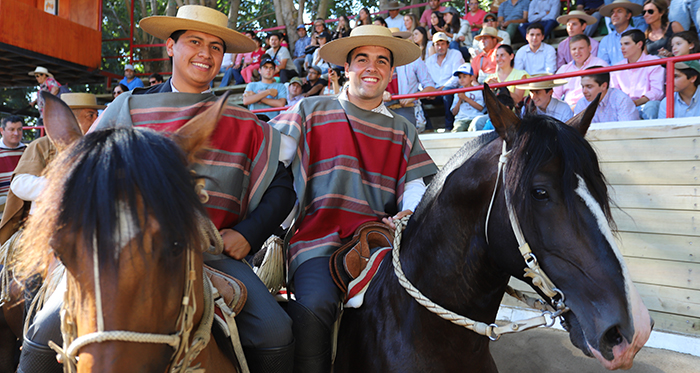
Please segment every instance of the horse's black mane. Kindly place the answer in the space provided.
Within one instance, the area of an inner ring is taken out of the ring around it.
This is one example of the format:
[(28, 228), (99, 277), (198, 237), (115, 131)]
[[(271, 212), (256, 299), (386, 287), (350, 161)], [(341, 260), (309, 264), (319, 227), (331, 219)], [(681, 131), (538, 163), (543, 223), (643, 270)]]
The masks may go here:
[(61, 179), (52, 182), (62, 184), (63, 193), (55, 226), (76, 238), (79, 233), (87, 246), (98, 245), (101, 266), (118, 263), (118, 252), (113, 251), (121, 233), (131, 233), (139, 239), (145, 232), (120, 232), (119, 204), (127, 208), (135, 225), (141, 227), (147, 226), (146, 222), (140, 221), (139, 214), (143, 217), (152, 216), (159, 225), (160, 237), (165, 238), (158, 249), (164, 250), (167, 263), (174, 264), (173, 260), (186, 248), (200, 240), (197, 228), (196, 212), (206, 214), (194, 191), (193, 178), (185, 166), (186, 159), (183, 153), (173, 141), (148, 129), (119, 128), (99, 131), (87, 135), (74, 145), (64, 151), (56, 161), (63, 175), (51, 174)]

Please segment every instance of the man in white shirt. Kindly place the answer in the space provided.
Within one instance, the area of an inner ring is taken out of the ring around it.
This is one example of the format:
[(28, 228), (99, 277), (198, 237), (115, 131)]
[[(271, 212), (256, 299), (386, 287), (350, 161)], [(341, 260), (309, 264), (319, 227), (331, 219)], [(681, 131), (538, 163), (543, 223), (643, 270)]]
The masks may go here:
[[(458, 79), (452, 75), (464, 62), (462, 55), (459, 51), (453, 49), (449, 49), (449, 39), (445, 33), (440, 32), (433, 35), (433, 44), (437, 52), (432, 55), (426, 60), (426, 65), (429, 73), (439, 90), (457, 88), (458, 86)], [(444, 95), (442, 99), (445, 109), (445, 131), (452, 131), (454, 120), (454, 116), (451, 111), (454, 95)]]
[(556, 50), (551, 46), (542, 42), (544, 39), (544, 27), (538, 23), (534, 23), (528, 26), (526, 38), (529, 44), (520, 48), (516, 54), (514, 65), (514, 69), (525, 70), (529, 75), (542, 74), (553, 74), (556, 70)]
[(403, 17), (400, 13), (401, 4), (397, 1), (389, 2), (385, 10), (388, 11), (388, 15), (384, 19), (387, 24), (387, 28), (397, 28), (401, 31), (407, 31), (406, 27), (404, 23)]

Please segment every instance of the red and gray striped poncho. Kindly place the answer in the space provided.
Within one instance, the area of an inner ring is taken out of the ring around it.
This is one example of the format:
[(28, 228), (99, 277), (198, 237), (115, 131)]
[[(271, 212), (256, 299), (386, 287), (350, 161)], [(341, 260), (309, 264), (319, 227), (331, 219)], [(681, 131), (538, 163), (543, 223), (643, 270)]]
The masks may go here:
[(298, 219), (297, 230), (291, 240), (288, 254), (290, 279), (302, 262), (315, 257), (330, 256), (364, 222), (379, 220), (388, 215), (392, 216), (402, 210), (402, 196), (406, 183), (436, 173), (437, 168), (421, 144), (414, 126), (404, 118), (395, 114), (393, 119), (384, 115), (361, 109), (349, 102), (332, 97), (312, 97), (303, 100), (292, 108), (276, 117), (269, 123), (284, 134), (292, 137), (299, 143), (292, 166), (295, 187), (301, 206)]
[[(194, 166), (196, 172), (207, 177), (205, 189), (209, 195), (209, 200), (205, 205), (210, 217), (218, 229), (230, 228), (244, 219), (247, 213), (255, 209), (273, 178), (278, 164), (279, 145), (280, 137), (279, 133), (266, 123), (258, 120), (256, 116), (247, 110), (236, 105), (228, 104), (210, 140), (209, 148), (201, 154), (201, 163)], [(217, 99), (213, 94), (159, 93), (144, 95), (133, 95), (129, 92), (119, 96), (103, 113), (93, 127), (94, 130), (112, 127), (135, 126), (144, 126), (160, 132), (173, 132), (182, 126), (189, 120), (212, 105)]]

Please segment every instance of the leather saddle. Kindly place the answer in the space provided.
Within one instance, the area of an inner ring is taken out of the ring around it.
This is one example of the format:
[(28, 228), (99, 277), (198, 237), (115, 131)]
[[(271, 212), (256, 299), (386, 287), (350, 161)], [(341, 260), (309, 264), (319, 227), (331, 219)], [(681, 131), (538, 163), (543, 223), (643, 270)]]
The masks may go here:
[(331, 255), (330, 260), (330, 271), (333, 278), (334, 282), (345, 295), (347, 293), (349, 283), (360, 275), (365, 268), (370, 258), (372, 249), (387, 247), (393, 247), (393, 243), (394, 231), (387, 225), (381, 222), (368, 222), (359, 226), (356, 231), (351, 240)]

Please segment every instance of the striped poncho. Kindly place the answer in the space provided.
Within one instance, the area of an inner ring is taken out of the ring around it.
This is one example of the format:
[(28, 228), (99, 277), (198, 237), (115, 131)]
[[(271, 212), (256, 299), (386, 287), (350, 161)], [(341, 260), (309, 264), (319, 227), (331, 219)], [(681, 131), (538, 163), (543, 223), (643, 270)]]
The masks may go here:
[[(196, 172), (207, 177), (205, 189), (209, 195), (209, 199), (205, 206), (212, 220), (218, 229), (230, 228), (245, 218), (247, 213), (255, 209), (273, 178), (277, 169), (280, 137), (279, 133), (247, 110), (235, 105), (228, 104), (217, 126), (210, 139), (209, 148), (200, 155), (201, 163), (194, 166)], [(217, 100), (213, 94), (168, 93), (157, 93), (145, 95), (132, 95), (128, 92), (119, 96), (105, 111), (94, 125), (92, 131), (103, 128), (129, 126), (144, 126), (160, 132), (174, 132), (197, 114), (207, 109)]]
[(328, 256), (353, 234), (358, 226), (365, 222), (379, 220), (387, 215), (391, 216), (402, 210), (402, 196), (406, 183), (435, 173), (437, 168), (419, 140), (415, 128), (404, 118), (394, 113), (394, 118), (361, 109), (349, 102), (333, 97), (314, 97), (305, 99), (288, 111), (281, 114), (270, 122), (279, 131), (295, 139), (299, 143), (292, 165), (296, 192), (301, 206), (296, 231), (291, 240), (288, 254), (290, 278), (302, 262), (315, 257)]

